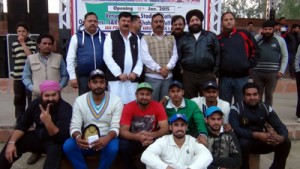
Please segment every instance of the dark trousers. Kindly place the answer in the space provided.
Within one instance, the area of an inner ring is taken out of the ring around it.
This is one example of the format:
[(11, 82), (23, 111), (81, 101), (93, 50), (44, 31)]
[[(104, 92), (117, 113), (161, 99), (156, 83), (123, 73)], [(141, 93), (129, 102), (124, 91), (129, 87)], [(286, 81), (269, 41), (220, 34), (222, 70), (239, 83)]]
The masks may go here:
[[(136, 141), (120, 138), (120, 142), (119, 149), (124, 166), (123, 168), (128, 169), (146, 169), (146, 166), (140, 161), (141, 155), (143, 152), (147, 147), (143, 147), (141, 143)], [(137, 160), (133, 160), (136, 159), (133, 157), (138, 157), (138, 159)], [(138, 164), (136, 167), (135, 162), (139, 163)]]
[(297, 105), (296, 114), (297, 118), (300, 118), (300, 72), (296, 72), (295, 75), (296, 79), (297, 91)]
[(196, 73), (183, 70), (182, 80), (183, 80), (184, 93), (184, 97), (188, 98), (189, 99), (200, 96), (203, 96), (203, 86), (206, 82), (211, 81), (217, 82), (214, 74), (205, 72), (206, 73)]
[[(14, 162), (19, 159), (22, 155), (24, 153), (28, 152), (32, 152), (42, 154), (47, 154), (44, 165), (43, 169), (59, 169), (60, 167), (61, 158), (63, 154), (62, 145), (49, 140), (42, 141), (36, 136), (35, 131), (27, 131), (16, 143), (17, 155), (18, 156), (13, 159), (13, 163)], [(0, 168), (3, 169), (7, 169), (11, 168), (12, 164), (8, 162), (5, 156), (5, 150), (6, 152), (7, 143), (2, 150), (0, 156)]]
[(14, 98), (15, 114), (15, 118), (18, 120), (22, 115), (25, 111), (26, 105), (26, 98), (29, 106), (32, 99), (32, 97), (31, 92), (26, 89), (24, 84), (23, 84), (22, 80), (14, 80), (13, 91), (14, 89)]
[(82, 77), (77, 77), (78, 88), (78, 92), (79, 96), (91, 90), (89, 88), (88, 85), (88, 81), (89, 77), (81, 76)]
[(284, 139), (286, 140), (282, 143), (276, 146), (269, 145), (265, 143), (258, 140), (242, 138), (239, 139), (239, 140), (242, 153), (242, 164), (241, 169), (249, 169), (249, 154), (267, 154), (271, 152), (274, 152), (273, 162), (270, 168), (271, 169), (285, 169), (286, 160), (289, 154), (291, 146), (291, 143), (289, 139)]

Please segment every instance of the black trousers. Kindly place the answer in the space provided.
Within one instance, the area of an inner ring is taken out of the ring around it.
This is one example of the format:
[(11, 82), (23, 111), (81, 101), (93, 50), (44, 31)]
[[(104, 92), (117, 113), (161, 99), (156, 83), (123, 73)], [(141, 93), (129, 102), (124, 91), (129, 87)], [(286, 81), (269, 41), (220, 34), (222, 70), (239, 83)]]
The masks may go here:
[(241, 169), (249, 169), (249, 154), (267, 154), (271, 152), (274, 152), (274, 156), (272, 165), (271, 165), (270, 169), (285, 169), (286, 160), (289, 154), (291, 146), (291, 143), (289, 139), (285, 139), (284, 142), (276, 146), (269, 145), (265, 143), (255, 139), (251, 139), (241, 138), (239, 140), (242, 153), (242, 164)]
[[(28, 131), (18, 140), (16, 144), (17, 152), (17, 157), (13, 158), (13, 162), (17, 161), (22, 155), (23, 153), (30, 152), (38, 153), (43, 154), (47, 154), (44, 165), (43, 169), (59, 169), (60, 167), (61, 158), (63, 154), (62, 145), (49, 140), (42, 141), (38, 139), (34, 131)], [(0, 168), (3, 169), (7, 169), (11, 168), (12, 164), (8, 162), (5, 156), (5, 150), (6, 152), (7, 143), (2, 150), (0, 156)]]
[(300, 72), (296, 72), (295, 75), (296, 79), (297, 91), (297, 105), (296, 114), (297, 118), (300, 118)]
[(32, 95), (31, 92), (26, 89), (24, 84), (23, 84), (22, 80), (14, 80), (13, 91), (14, 89), (14, 96), (15, 114), (15, 118), (18, 120), (22, 115), (25, 111), (26, 105), (26, 98), (29, 106), (32, 99)]

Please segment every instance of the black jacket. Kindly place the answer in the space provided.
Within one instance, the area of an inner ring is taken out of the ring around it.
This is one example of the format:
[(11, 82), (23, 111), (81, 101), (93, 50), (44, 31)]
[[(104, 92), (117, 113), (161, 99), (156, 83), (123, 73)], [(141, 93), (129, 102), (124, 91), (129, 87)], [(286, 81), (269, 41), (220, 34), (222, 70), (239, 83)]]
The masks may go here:
[(188, 33), (182, 36), (179, 40), (177, 44), (178, 54), (178, 58), (179, 62), (184, 70), (186, 70), (190, 72), (199, 73), (211, 72), (216, 73), (218, 72), (220, 60), (220, 50), (218, 41), (216, 35), (213, 33), (208, 31), (202, 30), (200, 35), (198, 39), (195, 39), (194, 35), (190, 33)]

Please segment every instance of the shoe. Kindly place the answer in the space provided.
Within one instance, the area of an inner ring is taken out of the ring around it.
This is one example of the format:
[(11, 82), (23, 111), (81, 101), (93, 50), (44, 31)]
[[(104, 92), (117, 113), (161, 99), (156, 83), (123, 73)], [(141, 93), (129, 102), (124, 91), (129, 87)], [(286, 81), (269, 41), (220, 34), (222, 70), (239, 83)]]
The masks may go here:
[(297, 118), (297, 122), (300, 123), (300, 118)]
[(41, 154), (37, 153), (32, 153), (30, 157), (28, 158), (27, 163), (28, 164), (33, 164), (37, 162), (41, 157)]

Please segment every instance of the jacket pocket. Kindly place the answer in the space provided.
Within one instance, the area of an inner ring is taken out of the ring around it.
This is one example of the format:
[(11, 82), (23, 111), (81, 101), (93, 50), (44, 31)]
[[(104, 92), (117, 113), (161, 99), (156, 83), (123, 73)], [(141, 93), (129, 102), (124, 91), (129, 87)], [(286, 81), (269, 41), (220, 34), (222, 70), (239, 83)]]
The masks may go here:
[(39, 64), (31, 64), (31, 70), (34, 72), (39, 71), (41, 69), (41, 65)]

